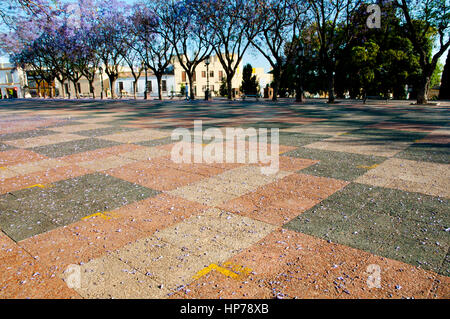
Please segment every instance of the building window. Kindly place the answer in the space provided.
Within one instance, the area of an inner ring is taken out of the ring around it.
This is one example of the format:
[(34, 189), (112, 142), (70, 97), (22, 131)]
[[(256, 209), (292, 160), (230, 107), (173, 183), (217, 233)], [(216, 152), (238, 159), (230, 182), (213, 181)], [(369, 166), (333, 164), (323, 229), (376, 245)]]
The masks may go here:
[(196, 81), (196, 73), (194, 70), (193, 75), (193, 81)]
[(202, 71), (202, 78), (206, 78), (206, 71)]
[(210, 71), (210, 75), (209, 75), (212, 79), (214, 76), (214, 71)]
[(123, 82), (119, 82), (119, 92), (121, 93), (123, 90), (124, 89)]
[(222, 81), (224, 80), (223, 71), (219, 71), (219, 80)]
[(162, 88), (162, 92), (166, 92), (167, 90), (167, 82), (166, 80), (162, 80), (161, 84)]
[(182, 82), (186, 82), (186, 73), (184, 70), (182, 73)]
[(210, 90), (213, 91), (214, 91), (214, 85), (211, 85), (211, 86)]
[(13, 76), (12, 72), (6, 72), (6, 83), (13, 83)]

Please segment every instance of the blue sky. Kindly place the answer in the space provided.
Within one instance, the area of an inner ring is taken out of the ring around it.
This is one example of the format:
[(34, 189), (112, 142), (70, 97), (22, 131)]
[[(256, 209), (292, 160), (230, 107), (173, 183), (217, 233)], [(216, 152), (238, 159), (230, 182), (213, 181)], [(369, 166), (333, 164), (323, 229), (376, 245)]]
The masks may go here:
[[(253, 48), (249, 48), (246, 52), (243, 58), (243, 63), (244, 65), (248, 63), (249, 63), (254, 67), (263, 67), (266, 73), (267, 72), (271, 69), (270, 65), (260, 52)], [(0, 63), (5, 62), (9, 62), (9, 60), (8, 56), (0, 56)], [(136, 2), (138, 0), (123, 0), (124, 2), (129, 3), (131, 4)], [(68, 2), (71, 0), (62, 0), (62, 2)]]
[[(243, 63), (244, 65), (248, 63), (249, 63), (254, 67), (260, 67), (264, 68), (265, 73), (266, 72), (270, 71), (271, 68), (269, 63), (259, 51), (255, 49), (250, 47), (247, 51), (243, 58)], [(8, 62), (8, 59), (9, 60), (7, 56), (0, 56), (0, 63), (3, 62)], [(446, 52), (441, 58), (440, 61), (444, 65), (447, 54)], [(130, 4), (137, 2), (137, 0), (121, 0), (123, 1)], [(68, 2), (71, 0), (60, 0), (60, 1), (64, 2)]]

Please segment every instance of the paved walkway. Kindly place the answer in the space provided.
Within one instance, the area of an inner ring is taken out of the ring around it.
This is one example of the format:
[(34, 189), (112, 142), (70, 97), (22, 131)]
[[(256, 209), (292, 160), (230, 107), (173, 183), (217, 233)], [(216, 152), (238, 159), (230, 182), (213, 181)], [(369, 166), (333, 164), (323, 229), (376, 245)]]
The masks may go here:
[[(450, 154), (449, 103), (424, 109), (404, 102), (369, 104), (345, 102), (333, 105), (317, 102), (299, 105), (282, 102), (278, 104), (259, 102), (171, 102), (115, 101), (0, 101), (0, 298), (375, 298), (450, 298), (450, 209)], [(203, 120), (203, 127), (279, 128), (280, 171), (273, 175), (261, 174), (260, 164), (238, 163), (214, 163), (178, 164), (171, 161), (172, 129), (182, 127), (192, 129), (194, 120)]]

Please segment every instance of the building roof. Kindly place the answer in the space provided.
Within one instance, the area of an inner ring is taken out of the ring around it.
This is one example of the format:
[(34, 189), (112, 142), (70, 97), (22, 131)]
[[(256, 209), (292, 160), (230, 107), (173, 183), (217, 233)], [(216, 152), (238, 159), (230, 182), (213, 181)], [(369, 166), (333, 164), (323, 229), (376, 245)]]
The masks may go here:
[(16, 68), (16, 66), (14, 64), (10, 63), (0, 63), (0, 70), (10, 70)]

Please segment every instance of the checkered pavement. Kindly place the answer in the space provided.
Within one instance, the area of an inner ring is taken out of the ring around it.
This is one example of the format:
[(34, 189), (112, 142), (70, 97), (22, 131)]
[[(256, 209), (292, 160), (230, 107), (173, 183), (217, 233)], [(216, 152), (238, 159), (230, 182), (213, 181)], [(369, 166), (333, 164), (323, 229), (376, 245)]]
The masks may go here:
[[(403, 103), (364, 105), (342, 103), (334, 105), (319, 104), (257, 103), (230, 104), (214, 101), (209, 103), (161, 102), (106, 102), (102, 108), (63, 101), (6, 102), (0, 109), (0, 298), (330, 298), (450, 298), (450, 233), (449, 106), (438, 106), (425, 109)], [(201, 163), (179, 164), (170, 161), (171, 130), (178, 127), (193, 128), (193, 120), (203, 120), (203, 127), (280, 127), (280, 171), (274, 175), (262, 175), (258, 164)], [(72, 289), (67, 286), (67, 266), (80, 265), (82, 285)], [(380, 266), (380, 287), (368, 288), (369, 265)]]

